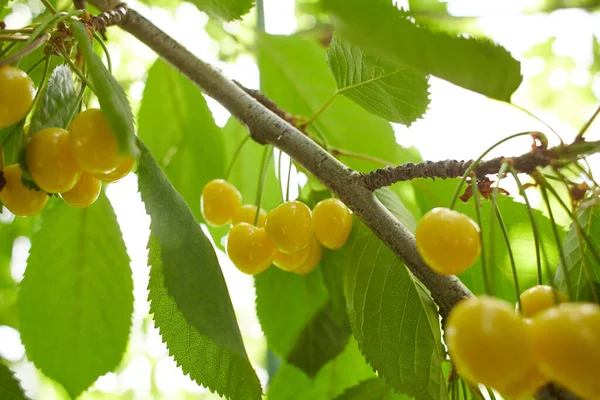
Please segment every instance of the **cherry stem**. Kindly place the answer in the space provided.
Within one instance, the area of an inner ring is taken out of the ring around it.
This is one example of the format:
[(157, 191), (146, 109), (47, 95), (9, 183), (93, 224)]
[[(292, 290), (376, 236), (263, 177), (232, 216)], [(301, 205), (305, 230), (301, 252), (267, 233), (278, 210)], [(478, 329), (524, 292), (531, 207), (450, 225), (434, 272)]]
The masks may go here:
[(600, 104), (590, 119), (586, 122), (577, 135), (575, 140), (579, 140), (583, 138), (583, 134), (584, 135), (600, 112)]
[(546, 122), (524, 107), (517, 105), (513, 103), (508, 103), (511, 105), (516, 108), (525, 113), (536, 120), (541, 123), (545, 126), (553, 133), (554, 133), (559, 140), (561, 144), (565, 144), (564, 143), (561, 137), (554, 128), (553, 128)]
[(511, 135), (497, 142), (483, 152), (469, 167), (462, 176), (461, 180), (457, 186), (451, 202), (450, 209), (454, 209), (457, 200), (460, 194), (462, 187), (466, 180), (481, 161), (486, 155), (501, 144), (515, 138), (522, 136), (531, 135), (532, 132), (523, 132)]
[(567, 288), (567, 296), (569, 300), (573, 300), (572, 290), (566, 264), (566, 258), (563, 250), (562, 243), (559, 236), (557, 226), (547, 192), (547, 187), (551, 187), (539, 172), (536, 177), (541, 180), (540, 190), (549, 215), (549, 218), (551, 223), (553, 234), (557, 247), (559, 253), (560, 263), (563, 270), (565, 281)]
[(45, 7), (53, 14), (57, 14), (58, 11), (56, 9), (48, 0), (40, 0)]
[(256, 213), (254, 223), (255, 226), (258, 226), (258, 220), (259, 220), (263, 191), (268, 169), (270, 162), (273, 149), (272, 145), (267, 145), (264, 150), (263, 154), (263, 158), (261, 164), (261, 176), (258, 187), (257, 191), (256, 200)]
[(250, 135), (246, 135), (240, 142), (237, 147), (235, 151), (232, 159), (229, 165), (225, 174), (225, 180), (228, 180), (231, 173), (236, 160), (240, 153), (243, 147), (250, 138)]
[(112, 62), (111, 58), (110, 53), (106, 45), (97, 31), (93, 31), (93, 35), (95, 39), (100, 45), (102, 48), (107, 60), (107, 66), (108, 72), (112, 74)]
[(289, 201), (290, 185), (291, 176), (292, 168), (292, 160), (290, 156), (289, 160), (289, 164), (288, 166), (287, 177), (286, 186), (285, 201), (287, 202)]
[(543, 283), (543, 278), (541, 261), (539, 231), (534, 217), (532, 208), (525, 190), (520, 179), (519, 180), (518, 174), (515, 169), (511, 166), (509, 166), (509, 171), (512, 175), (518, 187), (519, 191), (525, 202), (528, 214), (532, 228), (533, 235), (536, 254), (537, 272), (537, 284), (540, 285)]
[(336, 93), (328, 99), (320, 109), (316, 112), (311, 119), (304, 123), (300, 126), (301, 130), (303, 130), (314, 122), (328, 107), (337, 96), (337, 91)]
[(394, 164), (390, 162), (377, 157), (376, 157), (338, 148), (331, 148), (331, 154), (337, 157), (340, 156), (345, 156), (368, 161), (386, 166), (393, 166)]
[(479, 232), (481, 252), (480, 258), (481, 258), (482, 271), (484, 283), (485, 292), (489, 295), (493, 295), (493, 291), (491, 286), (489, 280), (486, 256), (483, 233), (482, 224), (482, 220), (480, 206), (480, 202), (479, 191), (477, 185), (477, 179), (473, 177), (471, 182), (477, 221), (480, 227)]

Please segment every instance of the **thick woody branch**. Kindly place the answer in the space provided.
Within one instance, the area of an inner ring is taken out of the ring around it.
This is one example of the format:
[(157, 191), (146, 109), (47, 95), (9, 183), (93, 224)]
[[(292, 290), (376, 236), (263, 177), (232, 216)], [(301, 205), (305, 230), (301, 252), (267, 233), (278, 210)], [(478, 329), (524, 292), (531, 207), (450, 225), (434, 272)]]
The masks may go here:
[[(224, 106), (240, 121), (247, 126), (253, 139), (262, 144), (272, 144), (288, 154), (316, 177), (336, 195), (389, 247), (401, 258), (412, 272), (430, 291), (434, 299), (439, 306), (441, 315), (446, 316), (450, 309), (461, 299), (472, 294), (457, 277), (438, 275), (428, 268), (421, 258), (416, 248), (414, 236), (376, 199), (372, 191), (364, 185), (359, 173), (350, 169), (340, 162), (305, 135), (264, 106), (239, 86), (214, 67), (200, 60), (178, 43), (134, 10), (129, 9), (124, 22), (120, 26), (133, 35), (186, 76), (206, 93)], [(109, 0), (93, 0), (90, 2), (103, 11), (111, 10), (117, 3)]]

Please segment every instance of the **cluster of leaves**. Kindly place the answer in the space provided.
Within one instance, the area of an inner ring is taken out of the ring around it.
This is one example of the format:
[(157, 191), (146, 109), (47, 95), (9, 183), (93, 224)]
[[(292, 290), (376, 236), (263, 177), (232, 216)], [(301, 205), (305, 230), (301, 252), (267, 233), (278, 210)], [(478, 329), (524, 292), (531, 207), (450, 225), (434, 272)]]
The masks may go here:
[[(200, 90), (161, 59), (150, 68), (137, 121), (139, 142), (134, 146), (133, 119), (123, 92), (97, 58), (82, 27), (74, 23), (74, 32), (87, 63), (96, 96), (120, 137), (123, 151), (139, 151), (138, 186), (150, 220), (148, 300), (155, 324), (175, 361), (194, 381), (229, 399), (260, 400), (263, 390), (246, 351), (214, 247), (198, 223), (203, 222), (198, 205), (201, 189), (209, 180), (222, 177), (247, 131), (233, 118), (221, 129), (215, 123)], [(436, 307), (427, 291), (398, 257), (357, 219), (345, 251), (325, 251), (319, 268), (307, 276), (290, 275), (272, 267), (256, 277), (256, 310), (270, 349), (284, 361), (266, 389), (269, 398), (363, 399), (390, 398), (448, 399), (448, 369)], [(428, 105), (428, 75), (434, 75), (497, 100), (507, 100), (520, 83), (519, 63), (500, 47), (486, 41), (451, 36), (416, 24), (386, 1), (323, 0), (339, 31), (327, 50), (319, 43), (297, 36), (258, 35), (256, 44), (262, 91), (286, 111), (309, 118), (335, 97), (307, 132), (327, 146), (397, 163), (421, 161), (418, 150), (397, 145), (390, 121), (409, 125), (424, 115)], [(100, 376), (116, 368), (126, 348), (133, 305), (131, 269), (121, 233), (109, 200), (103, 195), (91, 208), (79, 210), (57, 202), (27, 224), (19, 219), (0, 226), (1, 237), (0, 290), (9, 301), (0, 296), (0, 321), (19, 328), (28, 356), (42, 372), (62, 384), (71, 397), (76, 397)], [(411, 231), (421, 213), (450, 202), (456, 181), (435, 182), (418, 180), (377, 191), (378, 199)], [(535, 284), (535, 252), (526, 206), (506, 197), (499, 202), (518, 264), (521, 290)], [(600, 284), (600, 264), (592, 253), (600, 246), (583, 244), (572, 226), (564, 240), (569, 281), (580, 299), (591, 297), (584, 271)], [(57, 68), (30, 124), (67, 123), (60, 110), (68, 107), (75, 95), (69, 69)], [(228, 178), (248, 200), (256, 195), (262, 146), (249, 141), (238, 155)], [(484, 256), (494, 260), (493, 290), (500, 297), (514, 301), (516, 292), (499, 226), (484, 237), (485, 246), (496, 250)], [(15, 306), (16, 286), (7, 271), (15, 236), (30, 235), (32, 247)], [(199, 9), (226, 20), (238, 18), (253, 6), (250, 0), (195, 0)], [(552, 271), (558, 263), (557, 246), (553, 246), (549, 220), (539, 212), (533, 213), (544, 243), (545, 262)], [(280, 182), (272, 165), (268, 170), (261, 203), (267, 210), (282, 202)], [(599, 206), (582, 211), (579, 222), (592, 238), (600, 228)], [(480, 264), (459, 277), (475, 294), (485, 291)], [(329, 193), (311, 177), (300, 195), (311, 206)], [(8, 369), (0, 363), (0, 391), (24, 398)], [(362, 172), (382, 166), (366, 159), (343, 158), (349, 166)], [(210, 228), (212, 239), (219, 247), (226, 229)], [(474, 207), (464, 204), (457, 209), (473, 217)], [(10, 136), (0, 132), (6, 157)], [(568, 282), (560, 272), (556, 277), (559, 286)], [(485, 216), (493, 214), (486, 202), (482, 211)], [(30, 64), (33, 53), (21, 62)]]

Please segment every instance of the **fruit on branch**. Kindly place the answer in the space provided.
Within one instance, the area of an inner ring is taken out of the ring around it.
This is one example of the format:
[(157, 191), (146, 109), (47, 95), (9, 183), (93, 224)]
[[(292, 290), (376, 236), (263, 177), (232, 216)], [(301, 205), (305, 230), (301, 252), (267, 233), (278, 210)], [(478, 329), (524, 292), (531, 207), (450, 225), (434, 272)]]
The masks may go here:
[(550, 286), (544, 285), (538, 285), (528, 289), (521, 294), (520, 299), (522, 309), (519, 310), (524, 318), (530, 318), (543, 311), (559, 303), (565, 302), (568, 300), (560, 292)]
[(15, 164), (4, 167), (3, 172), (6, 183), (0, 194), (0, 200), (7, 209), (16, 216), (30, 216), (38, 213), (43, 209), (48, 199), (48, 195), (46, 192), (27, 188), (22, 184), (22, 171), (19, 164)]
[(34, 84), (30, 77), (23, 71), (18, 68), (8, 65), (0, 65), (0, 130), (19, 121), (25, 117), (30, 109), (33, 103), (35, 92)]
[(461, 375), (473, 384), (480, 383), (500, 391), (504, 388), (509, 388), (519, 381), (535, 367), (535, 363), (530, 325), (518, 315), (511, 304), (499, 299), (487, 296), (467, 298), (459, 302), (453, 309), (449, 315), (445, 330), (445, 338), (451, 358)]
[(545, 310), (532, 319), (532, 328), (533, 348), (540, 370), (548, 379), (557, 383), (584, 399), (593, 400), (600, 398), (600, 373), (598, 367), (598, 360), (600, 360), (600, 305), (589, 303), (563, 303)]
[(25, 152), (25, 156), (27, 168), (35, 183), (43, 190), (49, 193), (60, 193), (69, 191), (74, 187), (82, 173), (82, 169), (76, 161), (70, 150), (69, 143), (69, 132), (60, 128), (46, 128), (36, 133), (29, 141), (26, 146)]
[(127, 162), (127, 156), (121, 155), (117, 138), (101, 110), (92, 108), (78, 114), (73, 120), (69, 129), (69, 142), (71, 150), (76, 160), (86, 172), (94, 174), (106, 174), (115, 170)]
[(466, 215), (447, 208), (439, 207), (431, 210), (424, 215), (418, 224), (415, 235), (417, 247), (426, 264), (437, 273), (448, 275), (461, 273), (473, 265), (480, 253), (480, 230), (477, 224)]
[(110, 183), (116, 182), (129, 174), (131, 171), (135, 162), (134, 158), (128, 155), (125, 159), (114, 171), (102, 174), (94, 174), (95, 177), (100, 180), (105, 182)]
[(533, 366), (515, 381), (511, 382), (507, 386), (496, 389), (501, 393), (504, 398), (513, 399), (532, 398), (538, 390), (543, 386), (548, 383), (548, 379), (543, 375), (542, 375), (537, 366)]
[[(256, 217), (257, 209), (256, 205), (246, 204), (239, 208), (233, 217), (231, 223), (234, 225), (239, 223), (244, 222), (254, 225)], [(265, 210), (261, 208), (259, 211), (257, 227), (264, 227), (267, 214)]]
[(221, 226), (229, 223), (240, 208), (242, 204), (242, 197), (239, 191), (231, 184), (222, 179), (214, 179), (207, 183), (202, 190), (200, 202), (202, 214), (207, 223), (213, 226)]
[(323, 247), (334, 250), (341, 248), (346, 243), (352, 228), (352, 216), (345, 204), (338, 199), (334, 198), (330, 198), (320, 201), (314, 208), (312, 214), (314, 234)]
[(236, 267), (245, 274), (254, 275), (261, 273), (269, 267), (273, 261), (275, 254), (275, 248), (269, 239), (264, 228), (255, 226), (246, 222), (242, 222), (233, 226), (229, 233), (227, 245), (227, 254)]
[(281, 251), (277, 250), (273, 261), (274, 265), (285, 271), (294, 272), (305, 264), (308, 258), (310, 251), (311, 246), (309, 245), (299, 251), (295, 253), (289, 254), (282, 253)]
[(101, 190), (101, 181), (89, 173), (83, 172), (75, 186), (68, 192), (61, 193), (61, 196), (65, 202), (72, 206), (80, 208), (84, 208), (89, 206), (95, 202), (99, 195)]
[(298, 274), (305, 275), (311, 272), (317, 267), (320, 262), (322, 258), (322, 247), (318, 240), (314, 236), (309, 245), (309, 253), (305, 263), (293, 271)]
[(297, 201), (291, 201), (282, 204), (270, 211), (267, 215), (265, 226), (266, 231), (269, 237), (279, 251), (288, 254), (293, 254), (308, 246), (313, 236), (312, 215), (310, 208), (304, 203)]

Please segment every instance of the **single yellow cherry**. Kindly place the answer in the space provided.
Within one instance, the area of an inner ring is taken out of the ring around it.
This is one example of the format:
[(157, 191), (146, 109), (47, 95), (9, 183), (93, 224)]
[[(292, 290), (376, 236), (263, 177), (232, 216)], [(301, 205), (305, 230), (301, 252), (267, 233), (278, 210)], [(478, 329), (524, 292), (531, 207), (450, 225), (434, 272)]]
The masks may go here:
[(533, 347), (539, 369), (549, 380), (555, 382), (584, 399), (589, 400), (600, 399), (600, 371), (597, 364), (600, 359), (600, 306), (592, 303), (562, 303), (556, 306), (551, 307), (534, 316), (531, 323), (532, 327)]
[(73, 120), (69, 129), (69, 142), (72, 153), (76, 160), (82, 167), (87, 172), (94, 174), (105, 174), (113, 171), (127, 161), (127, 156), (120, 154), (119, 144), (116, 135), (112, 130), (106, 118), (101, 110), (92, 108), (78, 114)]
[(96, 201), (100, 193), (102, 185), (100, 180), (88, 173), (84, 172), (75, 186), (69, 191), (61, 194), (61, 196), (65, 202), (72, 206), (80, 208), (88, 207)]
[(230, 183), (222, 179), (215, 179), (208, 182), (203, 188), (200, 201), (202, 214), (207, 223), (213, 226), (221, 226), (229, 223), (240, 208), (242, 203), (242, 197), (239, 191)]
[(23, 71), (18, 68), (8, 65), (0, 65), (0, 130), (21, 120), (26, 116), (32, 105), (35, 93), (34, 84), (30, 77)]
[(301, 275), (306, 275), (313, 271), (317, 267), (320, 262), (322, 258), (322, 247), (318, 240), (313, 237), (309, 246), (309, 253), (307, 258), (305, 262), (300, 266), (293, 271), (294, 272)]
[(426, 263), (431, 269), (440, 274), (449, 275), (461, 273), (473, 265), (480, 253), (480, 241), (478, 225), (466, 215), (449, 209), (440, 207), (432, 209), (423, 216), (417, 227), (415, 235), (417, 248)]
[(311, 246), (310, 245), (293, 254), (286, 254), (276, 250), (274, 259), (273, 264), (283, 270), (287, 271), (292, 272), (298, 269), (304, 265), (309, 255)]
[(536, 366), (533, 366), (521, 376), (503, 387), (497, 388), (498, 392), (502, 394), (505, 399), (520, 399), (534, 397), (535, 393), (543, 386), (548, 383), (548, 379), (542, 374)]
[[(234, 225), (239, 223), (244, 222), (254, 225), (257, 209), (258, 208), (254, 205), (247, 204), (240, 207), (233, 217), (231, 223)], [(267, 214), (266, 211), (261, 208), (259, 211), (258, 222), (258, 227), (264, 227)]]
[(521, 315), (525, 318), (529, 318), (533, 317), (540, 312), (545, 310), (559, 303), (565, 302), (568, 300), (561, 293), (550, 286), (544, 285), (538, 285), (528, 289), (521, 294), (520, 298), (522, 309)]
[(6, 183), (4, 187), (0, 192), (0, 200), (7, 209), (16, 216), (30, 216), (38, 213), (43, 209), (49, 197), (46, 192), (30, 189), (24, 186), (22, 182), (22, 172), (19, 164), (15, 164), (4, 167), (3, 172)]
[(292, 254), (297, 252), (308, 246), (313, 236), (312, 217), (310, 208), (304, 203), (297, 201), (291, 201), (282, 204), (270, 211), (267, 215), (265, 226), (266, 231), (269, 237), (279, 251), (288, 254)]
[(350, 212), (343, 202), (335, 198), (329, 198), (319, 202), (314, 208), (312, 214), (314, 234), (321, 244), (326, 248), (334, 250), (341, 248), (346, 242), (350, 234), (352, 227), (352, 217)]
[(459, 372), (464, 378), (472, 383), (480, 383), (498, 390), (507, 387), (518, 380), (535, 366), (530, 326), (515, 312), (511, 304), (496, 298), (485, 296), (467, 298), (459, 302), (452, 310), (448, 318), (445, 330), (445, 337), (450, 355)]
[(227, 245), (227, 252), (230, 259), (237, 268), (244, 273), (251, 275), (255, 275), (261, 273), (269, 267), (273, 261), (275, 253), (275, 248), (266, 234), (265, 229), (243, 222), (233, 226), (229, 233)]
[(34, 134), (26, 145), (26, 150), (25, 157), (28, 170), (36, 184), (43, 190), (49, 193), (61, 193), (71, 190), (75, 185), (81, 176), (82, 170), (73, 157), (69, 147), (69, 132), (63, 129), (57, 128), (46, 128)]
[(117, 167), (114, 171), (102, 174), (92, 174), (97, 178), (104, 182), (111, 183), (116, 182), (129, 174), (134, 166), (135, 160), (132, 156), (126, 156), (122, 164)]

